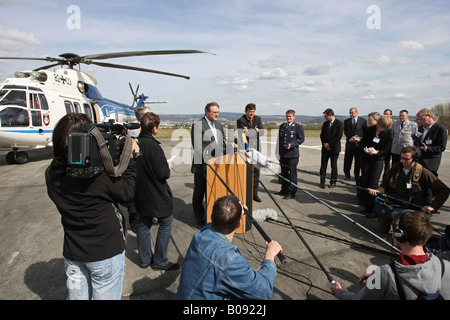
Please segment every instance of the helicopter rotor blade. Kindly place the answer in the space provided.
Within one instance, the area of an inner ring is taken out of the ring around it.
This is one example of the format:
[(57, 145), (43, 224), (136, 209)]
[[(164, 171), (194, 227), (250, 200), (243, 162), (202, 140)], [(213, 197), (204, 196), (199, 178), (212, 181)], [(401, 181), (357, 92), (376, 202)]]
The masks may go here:
[(130, 82), (129, 81), (129, 86), (133, 96), (134, 98), (136, 95), (134, 91)]
[(57, 63), (49, 65), (45, 66), (42, 66), (33, 70), (34, 71), (46, 70), (56, 66), (61, 65), (61, 63)]
[(208, 52), (196, 50), (158, 50), (154, 51), (139, 51), (121, 52), (111, 53), (97, 54), (93, 54), (81, 57), (82, 60), (88, 59), (91, 60), (100, 60), (113, 58), (128, 57), (135, 56), (156, 55), (160, 55), (181, 54), (185, 54), (204, 53), (208, 53)]
[(138, 71), (153, 73), (171, 76), (184, 78), (186, 79), (190, 79), (190, 77), (188, 76), (177, 74), (160, 71), (156, 70), (148, 69), (137, 67), (122, 65), (108, 63), (93, 61), (88, 61), (90, 62), (86, 64), (93, 64), (104, 67), (114, 68), (131, 70)]

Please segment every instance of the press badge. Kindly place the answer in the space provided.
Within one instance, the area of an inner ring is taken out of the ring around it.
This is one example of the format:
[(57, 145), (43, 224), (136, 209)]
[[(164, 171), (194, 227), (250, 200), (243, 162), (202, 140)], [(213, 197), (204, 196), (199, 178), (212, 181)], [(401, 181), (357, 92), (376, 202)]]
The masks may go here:
[(407, 189), (411, 189), (412, 187), (412, 183), (411, 182), (407, 182), (406, 185)]
[(374, 137), (373, 140), (373, 142), (378, 143), (380, 142), (380, 138), (378, 137)]
[(430, 145), (428, 144), (432, 144), (432, 140), (431, 139), (427, 139), (425, 142), (425, 144)]

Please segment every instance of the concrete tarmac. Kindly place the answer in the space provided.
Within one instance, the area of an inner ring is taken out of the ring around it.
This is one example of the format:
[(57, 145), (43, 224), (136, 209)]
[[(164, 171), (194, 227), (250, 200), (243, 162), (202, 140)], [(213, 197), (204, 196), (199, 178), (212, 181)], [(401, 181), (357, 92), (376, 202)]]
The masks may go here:
[[(66, 298), (67, 291), (62, 252), (63, 232), (58, 211), (47, 195), (43, 171), (50, 165), (52, 154), (49, 148), (29, 152), (30, 162), (24, 165), (8, 165), (5, 159), (6, 152), (0, 153), (0, 174), (2, 182), (0, 188), (0, 239), (2, 249), (0, 253), (0, 300), (62, 300)], [(333, 279), (341, 283), (344, 288), (351, 291), (359, 290), (358, 279), (370, 265), (388, 264), (392, 259), (391, 235), (377, 232), (376, 219), (369, 219), (359, 212), (364, 208), (357, 203), (354, 179), (346, 183), (341, 182), (334, 188), (320, 189), (318, 175), (320, 164), (320, 138), (307, 138), (300, 150), (301, 154), (298, 168), (312, 173), (299, 173), (298, 191), (295, 199), (287, 200), (275, 194), (281, 189), (277, 177), (267, 170), (263, 170), (261, 180), (296, 228), (311, 250)], [(284, 254), (288, 259), (288, 263), (282, 264), (277, 260), (277, 274), (275, 289), (285, 300), (335, 300), (329, 289), (330, 283), (317, 261), (267, 193), (260, 187), (259, 194), (262, 202), (253, 202), (254, 210), (271, 209), (276, 211), (277, 216), (274, 220), (258, 222), (267, 234), (282, 245)], [(175, 139), (161, 139), (161, 144), (168, 159), (173, 155), (177, 156), (169, 183), (174, 195), (174, 223), (168, 254), (170, 260), (181, 264), (192, 237), (198, 229), (194, 222), (192, 206), (193, 176), (190, 171), (190, 141), (185, 143)], [(128, 229), (123, 300), (175, 300), (180, 271), (165, 272), (139, 268), (136, 234)], [(265, 242), (255, 227), (248, 231), (235, 237), (234, 244), (239, 247), (254, 269), (258, 269), (264, 257)], [(436, 236), (442, 234), (446, 225), (450, 224), (448, 200), (438, 214), (433, 215), (432, 220)], [(445, 151), (439, 171), (440, 177), (446, 184), (450, 184), (450, 155)], [(265, 154), (275, 161), (274, 143), (265, 141)], [(343, 179), (343, 153), (338, 160), (339, 179)], [(156, 238), (157, 226), (151, 229), (154, 240)], [(272, 169), (279, 173), (279, 168), (275, 164)]]

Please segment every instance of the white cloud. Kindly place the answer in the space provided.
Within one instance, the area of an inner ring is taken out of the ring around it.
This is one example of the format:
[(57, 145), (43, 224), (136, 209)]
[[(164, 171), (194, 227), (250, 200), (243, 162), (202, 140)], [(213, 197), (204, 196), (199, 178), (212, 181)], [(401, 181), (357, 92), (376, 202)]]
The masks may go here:
[(382, 55), (375, 58), (375, 62), (380, 66), (386, 66), (390, 64), (392, 60), (389, 56), (385, 55)]
[(284, 69), (280, 68), (275, 68), (268, 71), (266, 71), (261, 74), (260, 79), (267, 80), (275, 79), (284, 78), (287, 76), (287, 72)]
[(449, 69), (439, 72), (439, 76), (442, 77), (450, 77), (450, 69)]
[(331, 68), (331, 66), (327, 64), (325, 65), (319, 65), (308, 67), (305, 68), (303, 72), (304, 75), (312, 75), (310, 76), (317, 75), (322, 75), (327, 74), (330, 72)]
[(401, 41), (400, 44), (403, 48), (407, 49), (420, 51), (425, 50), (425, 46), (420, 43), (415, 41)]
[(387, 55), (381, 55), (374, 58), (374, 62), (379, 66), (383, 67), (392, 66), (397, 66), (395, 65), (402, 66), (407, 65), (411, 63), (412, 59), (408, 57), (393, 57), (393, 58)]
[(317, 90), (317, 89), (311, 86), (305, 85), (300, 85), (292, 83), (287, 86), (287, 88), (290, 90), (298, 92), (311, 93), (316, 92)]
[(396, 93), (392, 95), (392, 98), (397, 99), (407, 99), (411, 98), (406, 94), (401, 92), (400, 93)]
[(41, 45), (41, 43), (33, 34), (15, 29), (7, 29), (0, 25), (0, 44), (1, 52), (6, 55), (15, 55), (19, 51), (28, 46)]

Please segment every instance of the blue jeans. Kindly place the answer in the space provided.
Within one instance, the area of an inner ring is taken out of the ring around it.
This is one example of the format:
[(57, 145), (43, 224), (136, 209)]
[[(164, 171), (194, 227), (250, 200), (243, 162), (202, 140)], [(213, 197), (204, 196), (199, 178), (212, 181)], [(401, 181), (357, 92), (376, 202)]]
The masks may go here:
[(152, 219), (139, 213), (139, 221), (137, 231), (137, 238), (140, 263), (140, 267), (146, 267), (151, 264), (155, 267), (162, 267), (168, 264), (167, 251), (171, 233), (173, 224), (173, 214), (162, 218), (158, 218), (159, 223), (159, 227), (153, 255), (151, 245), (151, 236), (150, 229), (152, 225)]
[(67, 277), (67, 286), (69, 290), (67, 298), (69, 300), (120, 300), (122, 293), (125, 258), (125, 250), (122, 253), (104, 260), (92, 262), (80, 262), (64, 258), (65, 268)]

